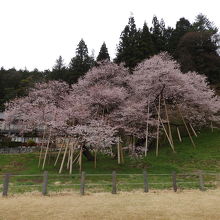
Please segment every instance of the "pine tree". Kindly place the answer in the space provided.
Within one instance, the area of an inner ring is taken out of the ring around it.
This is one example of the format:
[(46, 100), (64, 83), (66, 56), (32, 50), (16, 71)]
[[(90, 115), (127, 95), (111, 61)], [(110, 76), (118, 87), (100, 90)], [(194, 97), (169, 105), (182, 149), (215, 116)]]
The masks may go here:
[(84, 40), (82, 39), (81, 39), (76, 49), (76, 56), (71, 59), (69, 66), (69, 71), (70, 73), (68, 81), (71, 83), (73, 83), (77, 81), (79, 77), (84, 75), (93, 65), (94, 67), (94, 61), (93, 57), (89, 56), (88, 51), (87, 45), (86, 45)]
[(128, 23), (125, 27), (121, 34), (120, 39), (119, 45), (117, 47), (117, 51), (116, 58), (113, 60), (117, 63), (119, 63), (124, 62), (126, 67), (129, 67), (130, 70), (133, 71), (132, 70), (137, 64), (140, 59), (138, 58), (139, 56), (138, 39), (139, 41), (139, 33), (137, 30), (134, 18), (135, 17), (131, 16)]
[(100, 61), (106, 60), (110, 60), (110, 58), (107, 47), (106, 46), (105, 42), (103, 42), (102, 47), (101, 45), (100, 51), (98, 55), (96, 60), (97, 62)]

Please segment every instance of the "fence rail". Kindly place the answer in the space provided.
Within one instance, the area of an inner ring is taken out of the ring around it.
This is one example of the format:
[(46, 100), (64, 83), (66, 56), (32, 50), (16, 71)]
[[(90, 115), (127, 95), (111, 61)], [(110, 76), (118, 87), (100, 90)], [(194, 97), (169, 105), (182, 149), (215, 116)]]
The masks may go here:
[[(199, 190), (204, 191), (210, 185), (220, 186), (220, 173), (212, 173), (200, 171), (196, 173), (179, 173), (173, 172), (169, 174), (148, 174), (145, 169), (142, 174), (125, 174), (113, 172), (108, 174), (90, 174), (83, 171), (79, 174), (70, 174), (72, 175), (64, 174), (49, 174), (48, 171), (43, 171), (45, 172), (41, 174), (27, 175), (17, 175), (8, 173), (0, 176), (3, 180), (2, 188), (0, 184), (0, 187), (2, 190), (2, 196), (7, 196), (11, 187), (25, 188), (23, 187), (41, 187), (42, 195), (48, 195), (48, 188), (56, 185), (50, 183), (49, 180), (52, 180), (54, 177), (61, 181), (63, 177), (74, 178), (78, 178), (78, 182), (74, 183), (69, 183), (59, 184), (59, 187), (68, 187), (79, 186), (79, 193), (84, 196), (86, 187), (99, 186), (111, 186), (111, 190), (112, 194), (117, 194), (118, 188), (121, 186), (134, 186), (132, 185), (142, 186), (143, 191), (147, 193), (153, 185), (167, 185), (171, 187), (175, 193), (180, 189), (182, 184), (195, 184)], [(13, 178), (22, 178), (27, 177), (30, 179), (24, 179), (27, 181), (37, 177), (39, 178), (40, 184), (36, 184), (35, 182), (29, 182), (29, 184), (15, 184), (10, 180)], [(101, 178), (108, 177), (107, 184), (106, 180), (101, 179), (101, 181), (105, 181), (100, 183), (86, 181), (90, 177), (103, 177)], [(129, 176), (133, 179), (129, 183), (126, 178), (126, 182), (120, 181), (120, 178), (124, 177)], [(163, 177), (170, 178), (160, 182), (155, 181), (154, 177)], [(206, 181), (204, 177), (208, 176), (212, 178)], [(139, 182), (132, 182), (138, 177)], [(183, 178), (187, 178), (185, 182)], [(196, 180), (192, 180), (192, 178), (196, 178)], [(214, 175), (215, 179), (213, 180)]]

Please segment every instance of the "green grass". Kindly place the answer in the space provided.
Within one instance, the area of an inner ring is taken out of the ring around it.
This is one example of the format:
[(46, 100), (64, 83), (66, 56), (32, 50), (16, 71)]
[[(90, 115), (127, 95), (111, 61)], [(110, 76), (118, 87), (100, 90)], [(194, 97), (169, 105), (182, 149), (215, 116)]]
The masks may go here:
[[(152, 188), (169, 188), (172, 186), (170, 174), (174, 171), (178, 173), (195, 173), (200, 170), (211, 173), (220, 173), (220, 131), (216, 129), (213, 133), (207, 130), (205, 130), (198, 134), (198, 138), (193, 138), (196, 144), (196, 148), (193, 147), (189, 138), (183, 138), (183, 142), (181, 143), (177, 140), (174, 141), (176, 153), (173, 153), (171, 149), (167, 143), (163, 143), (159, 149), (159, 156), (155, 157), (155, 149), (151, 149), (146, 158), (133, 159), (127, 156), (125, 158), (125, 163), (121, 165), (117, 165), (117, 160), (103, 155), (98, 155), (97, 166), (95, 170), (93, 162), (86, 161), (86, 158), (83, 159), (83, 169), (88, 174), (109, 174), (109, 176), (87, 176), (86, 179), (87, 183), (98, 184), (111, 184), (111, 173), (114, 169), (119, 174), (117, 178), (119, 185), (119, 189), (126, 190), (130, 190), (143, 186), (135, 183), (143, 183), (143, 178), (142, 174), (145, 167), (149, 174), (169, 174), (166, 176), (149, 176), (149, 183)], [(20, 175), (43, 174), (42, 168), (38, 168), (38, 153), (30, 153), (32, 154), (0, 155), (0, 175), (7, 173)], [(40, 190), (42, 182), (42, 177), (11, 177), (11, 189), (17, 186), (16, 192), (21, 192), (34, 189), (33, 188)], [(63, 188), (62, 184), (79, 184), (80, 176), (50, 176), (49, 183), (52, 190), (60, 190)], [(198, 176), (179, 176), (178, 182), (196, 182), (187, 184), (178, 183), (184, 188), (198, 188)], [(55, 167), (53, 165), (56, 155), (52, 155), (48, 160), (45, 169), (52, 175), (58, 174), (59, 166)], [(101, 186), (94, 185), (89, 187), (91, 190), (98, 191), (102, 188), (106, 190), (111, 190), (111, 187), (107, 185)], [(208, 188), (211, 181), (215, 180), (215, 176), (205, 176), (205, 180)], [(79, 174), (79, 168), (74, 165), (73, 172), (75, 174)], [(78, 190), (80, 186), (66, 186), (65, 188), (74, 188)], [(64, 170), (63, 174), (68, 174), (68, 170)], [(31, 185), (40, 185), (38, 186), (31, 187)], [(120, 175), (121, 174), (130, 174), (128, 175)], [(159, 184), (151, 184), (153, 183), (161, 183)], [(21, 185), (26, 185), (26, 188)]]

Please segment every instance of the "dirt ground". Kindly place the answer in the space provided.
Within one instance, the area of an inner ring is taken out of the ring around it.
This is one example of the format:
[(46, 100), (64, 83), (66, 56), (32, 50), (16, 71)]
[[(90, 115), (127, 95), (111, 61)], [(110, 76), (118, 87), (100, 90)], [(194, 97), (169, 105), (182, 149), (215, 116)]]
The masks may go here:
[(42, 196), (36, 192), (26, 194), (9, 196), (8, 198), (0, 198), (0, 220), (65, 220), (82, 219), (101, 220), (105, 219), (130, 220), (185, 220), (220, 220), (220, 190), (211, 190), (204, 192), (193, 190), (186, 190), (184, 191), (175, 193), (171, 191), (152, 191), (148, 193), (138, 192), (122, 192), (115, 195), (108, 193), (93, 193), (82, 196), (75, 193), (65, 192), (58, 194), (54, 193), (47, 196)]

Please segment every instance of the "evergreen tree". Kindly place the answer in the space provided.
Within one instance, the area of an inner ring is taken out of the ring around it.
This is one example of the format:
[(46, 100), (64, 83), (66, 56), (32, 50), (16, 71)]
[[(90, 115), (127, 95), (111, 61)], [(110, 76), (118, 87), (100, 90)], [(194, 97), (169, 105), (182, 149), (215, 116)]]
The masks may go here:
[(125, 27), (121, 34), (120, 39), (119, 45), (117, 47), (117, 51), (116, 58), (113, 60), (117, 63), (119, 63), (124, 62), (126, 67), (129, 67), (130, 70), (133, 71), (132, 70), (136, 65), (140, 59), (138, 58), (139, 54), (138, 42), (139, 38), (139, 33), (137, 30), (134, 18), (132, 15), (129, 19), (128, 23)]
[(184, 72), (191, 71), (196, 71), (201, 74), (205, 74), (208, 78), (211, 83), (220, 82), (220, 58), (217, 52), (219, 35), (215, 33), (217, 33), (217, 28), (204, 16), (200, 14), (196, 17), (196, 21), (193, 23), (192, 27), (191, 32), (186, 33), (180, 40), (177, 49), (176, 53), (176, 57), (180, 63), (181, 67)]
[(98, 55), (96, 60), (97, 62), (100, 61), (106, 60), (110, 60), (110, 58), (107, 47), (106, 46), (105, 42), (103, 42), (102, 47), (101, 45), (100, 51)]
[(177, 20), (176, 26), (171, 35), (170, 39), (168, 43), (169, 53), (173, 55), (175, 57), (176, 48), (177, 48), (179, 42), (181, 37), (185, 34), (191, 30), (191, 24), (188, 20), (183, 17), (184, 18), (180, 18), (178, 22)]
[(69, 73), (70, 71), (68, 82), (71, 83), (77, 82), (77, 81), (79, 77), (84, 75), (93, 65), (94, 67), (94, 60), (92, 56), (89, 56), (88, 51), (87, 45), (85, 43), (83, 39), (81, 39), (76, 49), (76, 56), (71, 59), (69, 66)]
[(67, 80), (66, 77), (67, 70), (65, 66), (64, 61), (62, 57), (63, 56), (59, 56), (59, 58), (57, 59), (55, 64), (52, 69), (52, 73), (51, 71), (48, 75), (48, 78), (51, 80), (62, 80), (66, 81)]
[(147, 25), (145, 21), (143, 28), (140, 32), (140, 37), (138, 47), (140, 54), (140, 61), (141, 61), (155, 54), (155, 48), (154, 43), (153, 43), (151, 34)]
[(156, 16), (154, 16), (152, 21), (153, 27), (150, 29), (152, 34), (152, 39), (155, 46), (156, 52), (157, 53), (162, 52), (160, 51), (165, 51), (165, 44), (166, 44), (164, 35), (165, 33), (165, 23), (163, 19), (161, 19), (160, 23)]

